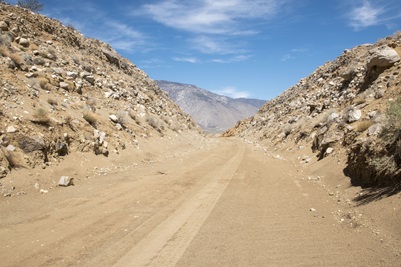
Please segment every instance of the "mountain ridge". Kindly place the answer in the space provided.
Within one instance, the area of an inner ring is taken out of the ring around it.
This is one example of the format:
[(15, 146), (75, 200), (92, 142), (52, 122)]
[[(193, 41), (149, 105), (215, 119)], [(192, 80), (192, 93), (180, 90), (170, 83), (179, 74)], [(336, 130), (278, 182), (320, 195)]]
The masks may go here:
[(191, 115), (204, 131), (211, 133), (217, 133), (222, 132), (235, 125), (236, 122), (247, 117), (253, 116), (256, 112), (266, 101), (257, 99), (237, 98), (233, 98), (217, 94), (198, 87), (194, 85), (162, 80), (156, 80), (156, 82), (162, 90), (163, 90), (186, 112)]

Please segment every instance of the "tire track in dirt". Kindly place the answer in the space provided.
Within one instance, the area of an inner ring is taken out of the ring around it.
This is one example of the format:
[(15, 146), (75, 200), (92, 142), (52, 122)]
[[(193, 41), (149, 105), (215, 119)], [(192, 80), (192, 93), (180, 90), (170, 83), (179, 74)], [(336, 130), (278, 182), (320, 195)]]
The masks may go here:
[(113, 266), (175, 266), (175, 265), (212, 210), (236, 171), (242, 160), (244, 152), (244, 145), (237, 142), (234, 156), (228, 158), (224, 165), (207, 173), (212, 179), (181, 206), (144, 239), (140, 242), (119, 261)]
[(334, 220), (331, 211), (338, 209), (335, 203), (328, 201), (327, 194), (312, 185), (305, 180), (301, 180), (295, 168), (289, 162), (266, 156), (261, 150), (247, 146), (245, 154), (237, 173), (232, 179), (213, 210), (179, 261), (176, 266), (398, 266), (399, 262), (390, 252), (367, 232), (345, 227)]

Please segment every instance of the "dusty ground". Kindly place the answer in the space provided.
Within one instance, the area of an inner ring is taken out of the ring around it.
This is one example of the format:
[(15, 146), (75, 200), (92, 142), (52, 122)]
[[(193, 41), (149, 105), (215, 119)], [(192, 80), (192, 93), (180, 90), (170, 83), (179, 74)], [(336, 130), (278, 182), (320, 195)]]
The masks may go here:
[[(348, 179), (341, 174), (343, 163), (340, 156), (336, 165), (326, 159), (301, 165), (296, 157), (309, 151), (275, 151), (234, 139), (196, 139), (181, 136), (187, 142), (180, 146), (172, 140), (146, 149), (155, 153), (125, 152), (105, 158), (83, 155), (70, 156), (61, 164), (37, 171), (19, 170), (1, 181), (15, 187), (22, 194), (0, 198), (0, 250), (1, 266), (400, 266), (401, 230), (401, 195), (397, 194), (381, 199), (373, 192), (349, 186)], [(75, 186), (63, 188), (54, 185), (62, 174), (75, 177)], [(49, 192), (44, 194), (34, 187), (35, 183)], [(24, 187), (23, 179), (32, 179), (31, 185)]]

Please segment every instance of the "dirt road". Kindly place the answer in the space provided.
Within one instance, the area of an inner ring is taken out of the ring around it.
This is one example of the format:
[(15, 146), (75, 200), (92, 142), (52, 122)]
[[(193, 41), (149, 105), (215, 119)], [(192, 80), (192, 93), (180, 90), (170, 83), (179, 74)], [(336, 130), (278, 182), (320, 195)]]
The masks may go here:
[(234, 139), (221, 139), (210, 147), (155, 162), (150, 161), (130, 169), (122, 169), (58, 191), (35, 198), (22, 197), (18, 200), (0, 203), (0, 266), (400, 266), (401, 259), (394, 250), (364, 227), (348, 227), (335, 216), (340, 206), (323, 190), (307, 180), (297, 167), (284, 159), (268, 155), (261, 149)]

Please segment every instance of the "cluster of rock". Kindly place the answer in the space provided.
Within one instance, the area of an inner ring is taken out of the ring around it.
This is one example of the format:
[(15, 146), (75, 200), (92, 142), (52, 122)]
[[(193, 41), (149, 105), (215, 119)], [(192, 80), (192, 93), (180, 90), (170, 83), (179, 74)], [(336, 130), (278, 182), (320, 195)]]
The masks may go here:
[(198, 135), (200, 130), (195, 122), (174, 103), (167, 96), (146, 74), (129, 61), (123, 58), (107, 44), (95, 39), (86, 38), (74, 29), (63, 25), (58, 21), (33, 12), (0, 2), (0, 174), (0, 178), (5, 176), (12, 168), (20, 166), (34, 167), (39, 164), (44, 167), (75, 151), (90, 152), (107, 156), (112, 152), (117, 152), (130, 146), (138, 147), (140, 138), (149, 138), (155, 135), (161, 136), (168, 131), (192, 131)]
[[(400, 175), (401, 164), (396, 163), (392, 171), (383, 176), (383, 170), (386, 166), (367, 168), (374, 165), (374, 158), (390, 148), (384, 148), (379, 152), (380, 148), (376, 145), (381, 139), (383, 128), (388, 127), (386, 117), (388, 103), (395, 102), (400, 95), (401, 89), (401, 66), (400, 62), (401, 46), (401, 34), (397, 34), (372, 44), (361, 45), (350, 50), (346, 50), (336, 59), (321, 66), (306, 78), (302, 79), (295, 85), (276, 98), (266, 103), (254, 117), (240, 122), (232, 129), (226, 132), (225, 136), (237, 135), (248, 139), (253, 136), (256, 142), (271, 142), (276, 145), (291, 141), (297, 143), (304, 142), (310, 145), (320, 159), (334, 153), (340, 149), (345, 148), (349, 155), (347, 169), (348, 173), (356, 184), (369, 185), (393, 185), (401, 180)], [(394, 161), (394, 156), (388, 155), (390, 161)], [(360, 170), (369, 168), (369, 173)], [(370, 147), (371, 149), (361, 149), (361, 147)], [(367, 153), (361, 155), (362, 150)]]

